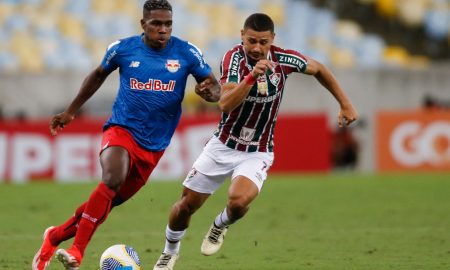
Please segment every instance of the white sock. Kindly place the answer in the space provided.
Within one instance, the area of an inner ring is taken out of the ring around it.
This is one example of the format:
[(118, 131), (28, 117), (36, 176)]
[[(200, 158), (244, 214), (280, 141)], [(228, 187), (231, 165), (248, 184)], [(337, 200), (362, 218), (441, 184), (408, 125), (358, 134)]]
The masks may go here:
[(174, 231), (170, 229), (168, 225), (166, 227), (166, 238), (165, 247), (163, 252), (165, 253), (172, 254), (178, 254), (180, 249), (181, 240), (185, 234), (186, 230), (180, 231)]
[(235, 222), (233, 221), (231, 221), (227, 213), (227, 209), (225, 206), (225, 209), (220, 213), (219, 214), (215, 219), (214, 223), (216, 227), (221, 228), (227, 227), (228, 226)]

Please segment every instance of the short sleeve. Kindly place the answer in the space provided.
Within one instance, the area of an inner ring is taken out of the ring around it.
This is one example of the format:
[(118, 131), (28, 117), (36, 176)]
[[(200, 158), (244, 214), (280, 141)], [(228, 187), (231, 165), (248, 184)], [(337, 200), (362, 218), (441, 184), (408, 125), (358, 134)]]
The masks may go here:
[(104, 57), (102, 61), (102, 65), (105, 70), (113, 71), (114, 70), (119, 66), (117, 59), (118, 49), (119, 51), (119, 46), (121, 45), (121, 41), (118, 40), (110, 44), (107, 49)]
[(209, 75), (212, 71), (211, 67), (207, 64), (200, 49), (196, 46), (193, 44), (188, 42), (188, 47), (187, 45), (188, 52), (188, 56), (189, 54), (192, 64), (192, 68), (190, 72), (195, 78), (202, 79), (208, 77)]
[(281, 66), (283, 66), (286, 73), (289, 74), (293, 72), (305, 73), (308, 63), (306, 57), (297, 51), (293, 50), (283, 50), (281, 51), (277, 51), (276, 53), (277, 59)]
[(224, 56), (221, 63), (220, 70), (220, 84), (224, 85), (223, 84), (231, 82), (239, 83), (240, 82), (240, 78), (239, 67), (243, 58), (241, 54), (240, 54), (238, 50), (229, 50)]

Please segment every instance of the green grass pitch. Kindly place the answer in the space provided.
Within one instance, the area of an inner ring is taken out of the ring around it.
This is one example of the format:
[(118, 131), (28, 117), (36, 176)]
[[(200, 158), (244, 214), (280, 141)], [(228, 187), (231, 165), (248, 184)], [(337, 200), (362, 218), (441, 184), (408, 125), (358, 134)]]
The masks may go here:
[[(345, 173), (325, 175), (294, 175), (290, 176), (270, 175), (259, 198), (255, 201), (246, 217), (231, 227), (221, 251), (217, 255), (206, 257), (200, 254), (201, 241), (216, 214), (225, 207), (227, 182), (194, 216), (189, 229), (182, 243), (181, 256), (175, 268), (179, 270), (274, 270), (291, 269), (322, 270), (390, 270), (431, 270), (450, 269), (450, 174), (372, 175), (358, 175)], [(32, 258), (41, 243), (41, 235), (46, 226), (59, 224), (69, 217), (77, 206), (88, 197), (95, 184), (62, 184), (38, 183), (23, 185), (0, 184), (1, 211), (0, 234), (0, 269), (8, 270), (29, 269)], [(98, 269), (99, 256), (109, 245), (124, 243), (134, 247), (140, 255), (143, 270), (151, 270), (163, 247), (165, 226), (172, 204), (179, 198), (182, 187), (180, 181), (167, 182), (150, 182), (133, 199), (112, 211), (108, 219), (98, 230), (87, 249), (81, 269)], [(58, 262), (53, 261), (48, 270), (62, 269)], [(60, 245), (67, 248), (71, 240)]]

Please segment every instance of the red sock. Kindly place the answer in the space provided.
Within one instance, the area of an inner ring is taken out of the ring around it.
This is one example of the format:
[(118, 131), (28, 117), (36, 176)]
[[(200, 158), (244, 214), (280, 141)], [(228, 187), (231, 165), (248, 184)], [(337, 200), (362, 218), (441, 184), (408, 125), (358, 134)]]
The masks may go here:
[(102, 182), (97, 187), (91, 195), (88, 201), (80, 219), (78, 228), (76, 233), (74, 242), (72, 246), (69, 250), (76, 249), (81, 257), (76, 256), (76, 252), (74, 252), (77, 259), (80, 263), (85, 250), (90, 240), (96, 229), (107, 217), (110, 211), (111, 207), (112, 198), (115, 196), (116, 192), (110, 189)]
[(80, 218), (85, 209), (87, 202), (84, 202), (83, 204), (79, 206), (75, 212), (75, 214), (71, 217), (64, 223), (58, 226), (53, 229), (49, 235), (49, 239), (51, 243), (55, 246), (57, 246), (62, 242), (71, 238), (75, 236)]

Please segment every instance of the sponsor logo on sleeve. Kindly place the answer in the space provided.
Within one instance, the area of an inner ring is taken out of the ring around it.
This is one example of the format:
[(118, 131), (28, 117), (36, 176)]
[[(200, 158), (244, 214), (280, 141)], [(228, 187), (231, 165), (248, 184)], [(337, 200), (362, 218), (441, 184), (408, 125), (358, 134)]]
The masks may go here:
[(109, 54), (106, 59), (106, 65), (109, 65), (110, 63), (110, 62), (115, 55), (117, 55), (117, 51), (115, 50), (110, 53)]
[(202, 56), (199, 52), (192, 48), (190, 48), (190, 52), (198, 59), (200, 66), (202, 69), (205, 68), (204, 60)]

